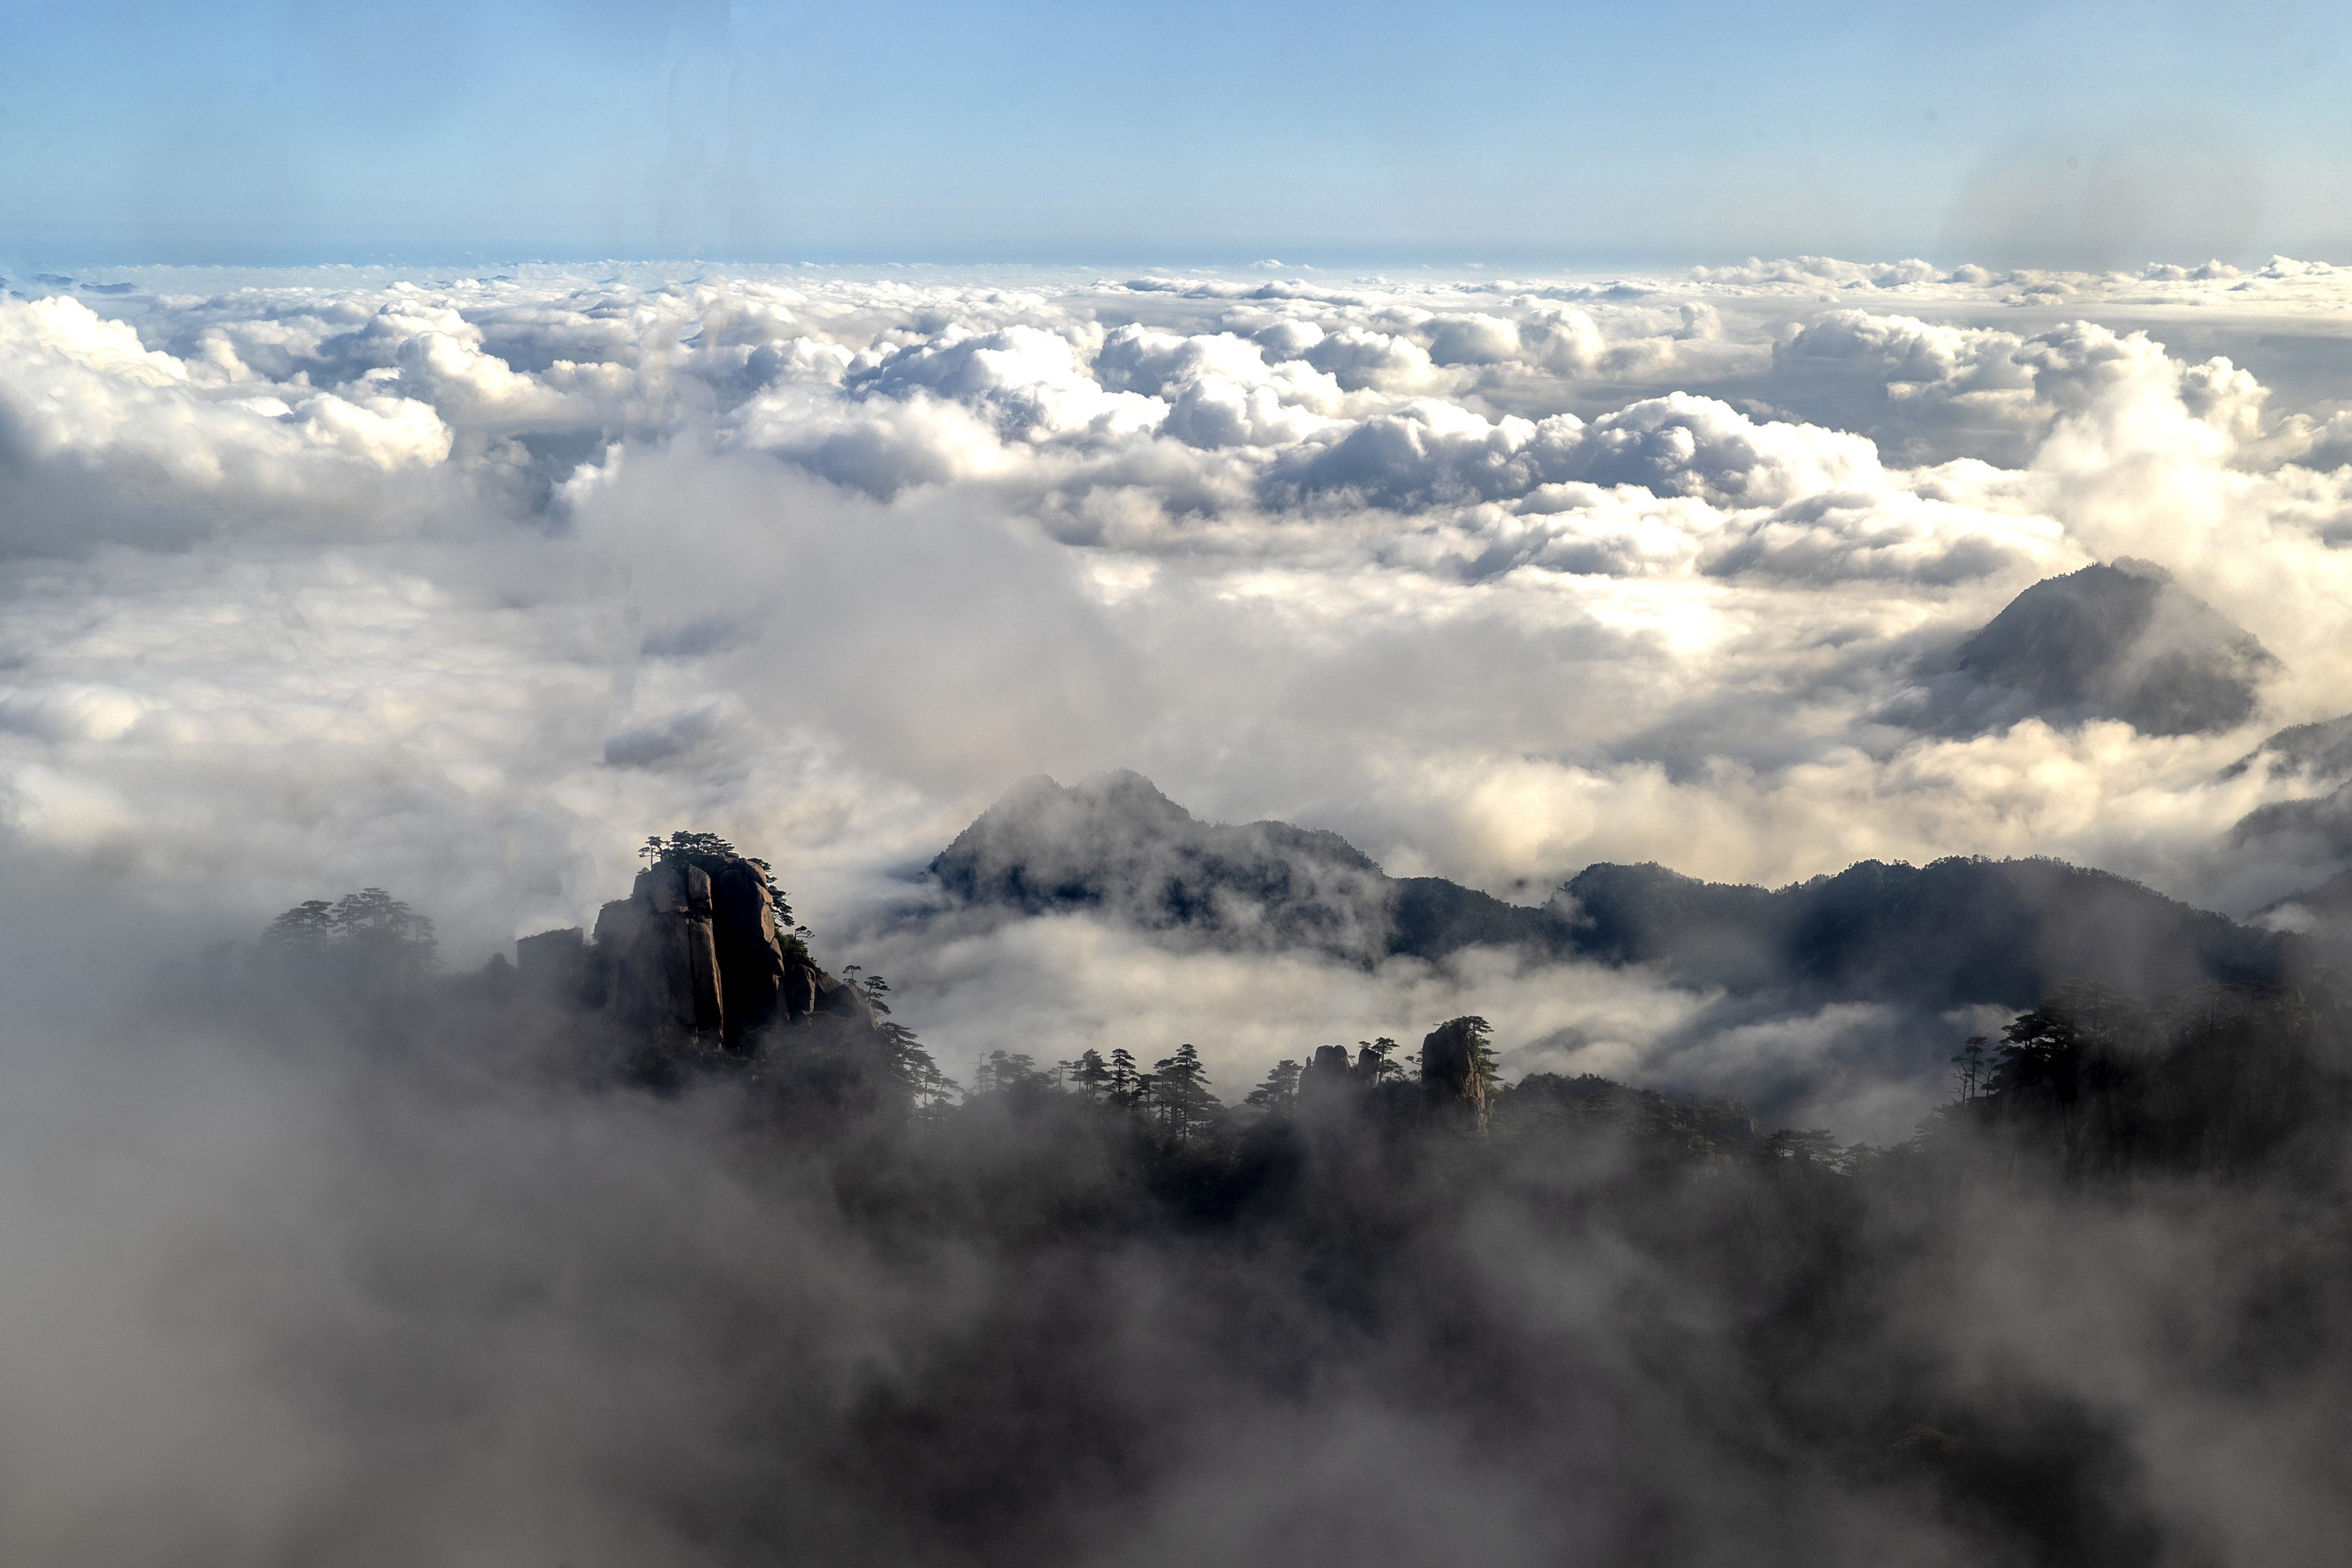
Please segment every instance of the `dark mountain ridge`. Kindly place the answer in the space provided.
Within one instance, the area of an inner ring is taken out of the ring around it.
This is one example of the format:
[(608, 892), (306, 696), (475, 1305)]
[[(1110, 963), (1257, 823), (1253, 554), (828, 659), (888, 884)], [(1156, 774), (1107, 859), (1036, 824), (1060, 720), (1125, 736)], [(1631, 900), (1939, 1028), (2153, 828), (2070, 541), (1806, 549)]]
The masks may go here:
[(1823, 999), (1881, 1000), (1937, 1008), (1976, 1003), (2026, 1007), (2066, 980), (2088, 980), (2148, 996), (2199, 984), (2286, 984), (2309, 966), (2296, 940), (2199, 910), (2121, 877), (2051, 859), (1944, 858), (1925, 867), (1872, 861), (1779, 889), (1704, 882), (1657, 865), (1593, 864), (1538, 907), (1518, 906), (1440, 878), (1392, 879), (1341, 837), (1269, 821), (1233, 826), (1199, 821), (1137, 773), (1119, 771), (1065, 787), (1044, 776), (1023, 780), (931, 862), (930, 875), (955, 903), (1037, 914), (1086, 909), (1177, 940), (1214, 947), (1310, 948), (1365, 964), (1397, 955), (1436, 961), (1472, 946), (1518, 947), (1554, 958), (1655, 964), (1676, 984)]
[[(332, 1490), (243, 1505), (299, 1558), (324, 1519), (428, 1522), (434, 1560), (478, 1558), (485, 1484), (518, 1500), (530, 1561), (1064, 1565), (1182, 1563), (1387, 1568), (1463, 1558), (1490, 1568), (1607, 1563), (2095, 1568), (2324, 1562), (2348, 1525), (2339, 1458), (2352, 1436), (2346, 1134), (2352, 1118), (2352, 1012), (2330, 996), (2218, 987), (2155, 1006), (2075, 984), (1968, 1047), (1958, 1093), (1892, 1146), (1842, 1145), (1827, 1130), (1765, 1129), (1743, 1104), (1544, 1073), (1502, 1082), (1483, 1018), (1441, 1022), (1402, 1064), (1394, 1040), (1302, 1048), (1229, 1109), (1195, 1050), (1124, 1030), (1064, 1064), (995, 1051), (955, 1094), (889, 1023), (881, 984), (815, 972), (764, 868), (699, 835), (675, 835), (591, 940), (566, 930), (467, 976), (431, 976), (432, 926), (387, 895), (297, 907), (220, 985), (161, 993), (143, 1015), (176, 1047), (193, 1012), (281, 1074), (324, 1076), (312, 1138), (340, 1156), (241, 1180), (228, 1259), (194, 1281), (208, 1315), (258, 1326), (243, 1349), (337, 1453), (447, 1456), (415, 1480), (404, 1462), (331, 1467)], [(2116, 943), (2201, 929), (2131, 884), (2043, 861), (1865, 868), (1779, 891), (1708, 884), (1649, 867), (1593, 867), (1549, 910), (1520, 910), (1439, 881), (1471, 928), (1498, 910), (1677, 962), (1780, 962), (1812, 944), (1858, 962), (1885, 932), (1907, 941), (1985, 878), (2122, 924)], [(1182, 840), (1183, 895), (1120, 879), (1160, 866), (1142, 841), (1116, 841), (1120, 877), (1070, 865), (972, 868), (1049, 910), (1066, 900), (1240, 918), (1218, 868), (1312, 894), (1329, 867), (1283, 869), (1324, 836), (1199, 825), (1130, 774), (1108, 790)], [(185, 1540), (252, 1538), (169, 1513), (155, 1551), (77, 1553), (99, 1564), (179, 1562)], [(191, 1293), (188, 1262), (165, 1271), (173, 1302)], [(374, 967), (395, 984), (355, 994), (351, 975)]]
[(2124, 558), (2033, 584), (1941, 661), (1930, 661), (1911, 700), (1888, 716), (1916, 728), (1955, 735), (1995, 732), (2030, 717), (2063, 729), (2091, 720), (2121, 720), (2151, 735), (2213, 733), (2232, 728), (2255, 715), (2263, 686), (2282, 665), (2257, 639), (2149, 563)]

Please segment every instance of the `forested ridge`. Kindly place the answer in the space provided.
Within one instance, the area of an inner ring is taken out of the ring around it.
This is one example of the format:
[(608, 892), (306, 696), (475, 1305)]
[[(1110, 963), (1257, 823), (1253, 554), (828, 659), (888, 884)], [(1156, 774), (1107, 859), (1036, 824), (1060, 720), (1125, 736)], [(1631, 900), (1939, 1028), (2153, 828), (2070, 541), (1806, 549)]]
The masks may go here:
[(2050, 858), (1945, 858), (1922, 866), (1871, 860), (1779, 888), (1704, 881), (1657, 864), (1592, 864), (1558, 886), (1540, 905), (1517, 904), (1438, 877), (1392, 878), (1340, 836), (1270, 821), (1232, 826), (1198, 820), (1138, 773), (1113, 771), (1066, 787), (1043, 775), (1018, 783), (929, 864), (928, 878), (950, 910), (1027, 915), (1087, 910), (1171, 942), (1216, 947), (1310, 950), (1369, 965), (1399, 955), (1437, 963), (1469, 947), (1507, 948), (1542, 958), (1649, 965), (1676, 986), (1780, 996), (1791, 1005), (1864, 999), (1938, 1010), (1972, 1003), (2024, 1008), (2068, 981), (2091, 981), (2144, 993), (2190, 984), (2299, 984), (2343, 959), (2342, 946), (2241, 923), (2168, 897), (2124, 877)]
[[(1485, 1019), (1444, 1021), (1418, 1042), (1307, 1043), (1255, 1084), (1216, 1084), (1196, 1044), (1135, 1042), (1056, 1062), (999, 1050), (950, 1080), (872, 974), (824, 975), (795, 935), (812, 1003), (724, 1037), (589, 949), (581, 972), (507, 966), (430, 979), (431, 925), (373, 891), (289, 912), (254, 949), (215, 955), (210, 1012), (285, 1051), (351, 1053), (379, 1095), (452, 1109), (519, 1097), (534, 1119), (624, 1119), (613, 1162), (717, 1173), (726, 1220), (698, 1243), (556, 1210), (532, 1223), (573, 1243), (563, 1332), (610, 1332), (631, 1378), (692, 1392), (664, 1440), (716, 1461), (684, 1467), (647, 1456), (627, 1420), (593, 1438), (618, 1506), (659, 1518), (709, 1562), (1237, 1562), (2199, 1563), (2322, 1561), (2345, 1508), (2331, 1482), (2352, 1421), (2340, 1304), (2351, 1281), (2343, 1154), (2352, 1114), (2352, 1009), (2331, 989), (2203, 984), (2164, 997), (2087, 981), (2063, 984), (1994, 1036), (1955, 1043), (1951, 1096), (1895, 1145), (1843, 1145), (1822, 1130), (1761, 1127), (1737, 1100), (1680, 1098), (1588, 1076), (1499, 1079)], [(658, 841), (634, 905), (694, 927), (696, 886)], [(2272, 1502), (2244, 1506), (2248, 1467), (2264, 1471)], [(352, 983), (369, 964), (407, 977), (391, 989)]]

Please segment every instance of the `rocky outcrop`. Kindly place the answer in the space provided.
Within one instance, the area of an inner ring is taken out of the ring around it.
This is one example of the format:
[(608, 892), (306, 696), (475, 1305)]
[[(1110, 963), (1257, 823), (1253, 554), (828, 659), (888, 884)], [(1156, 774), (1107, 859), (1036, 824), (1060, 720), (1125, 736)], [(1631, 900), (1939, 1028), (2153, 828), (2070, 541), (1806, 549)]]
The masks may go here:
[(1465, 1017), (1446, 1022), (1425, 1037), (1421, 1052), (1421, 1080), (1425, 1101), (1444, 1114), (1465, 1116), (1483, 1127), (1488, 1112), (1487, 1078), (1479, 1062), (1487, 1027), (1482, 1019)]
[(596, 925), (596, 953), (608, 975), (607, 1005), (624, 1020), (646, 1026), (723, 1037), (726, 1029), (725, 1007), (716, 955), (709, 876), (700, 867), (672, 862), (656, 865), (639, 875), (631, 898), (604, 905)]
[(711, 928), (718, 987), (722, 1012), (738, 1019), (730, 1041), (744, 1028), (775, 1019), (789, 966), (780, 939), (774, 906), (763, 872), (745, 860), (737, 859), (719, 868), (709, 879), (712, 910)]
[(1361, 1086), (1350, 1065), (1347, 1048), (1339, 1044), (1318, 1047), (1309, 1062), (1301, 1068), (1297, 1083), (1297, 1095), (1302, 1105), (1335, 1100)]
[[(738, 856), (700, 856), (691, 859), (665, 858), (639, 874), (630, 897), (604, 905), (586, 959), (585, 1002), (628, 1025), (670, 1037), (703, 1038), (739, 1050), (751, 1031), (822, 1015), (874, 1023), (874, 1016), (857, 989), (816, 968), (781, 931), (767, 879), (760, 867)], [(556, 962), (551, 945), (546, 953), (532, 952), (527, 969)], [(527, 940), (545, 944), (561, 932)]]

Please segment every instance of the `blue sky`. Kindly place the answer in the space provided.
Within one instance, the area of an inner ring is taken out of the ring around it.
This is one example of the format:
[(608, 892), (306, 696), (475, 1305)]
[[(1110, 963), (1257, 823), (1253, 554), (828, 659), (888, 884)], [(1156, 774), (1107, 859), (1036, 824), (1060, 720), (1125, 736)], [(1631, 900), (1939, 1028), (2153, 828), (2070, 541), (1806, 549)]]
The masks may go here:
[(0, 258), (132, 262), (704, 256), (724, 259), (1160, 262), (1634, 264), (1802, 252), (2078, 265), (2352, 252), (2352, 62), (2341, 7), (1980, 5), (1962, 10), (1838, 4), (1621, 7), (1486, 4), (870, 5), (412, 0), (404, 6), (0, 3)]

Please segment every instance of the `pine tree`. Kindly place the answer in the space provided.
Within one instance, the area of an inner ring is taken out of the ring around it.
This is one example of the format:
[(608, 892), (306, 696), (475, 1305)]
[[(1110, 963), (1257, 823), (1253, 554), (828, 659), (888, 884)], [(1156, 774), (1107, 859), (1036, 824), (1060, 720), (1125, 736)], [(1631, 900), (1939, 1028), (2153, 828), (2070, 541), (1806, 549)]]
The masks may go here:
[(331, 906), (324, 900), (311, 899), (277, 916), (263, 933), (263, 942), (271, 948), (289, 954), (310, 954), (321, 950), (334, 934)]
[(910, 1081), (914, 1106), (919, 1115), (932, 1116), (948, 1101), (949, 1098), (961, 1092), (959, 1084), (939, 1069), (927, 1052), (917, 1052)]
[(1068, 1082), (1090, 1098), (1097, 1097), (1111, 1081), (1114, 1073), (1098, 1051), (1090, 1047), (1081, 1053), (1077, 1058), (1060, 1064)]
[(380, 888), (368, 888), (345, 895), (332, 906), (320, 900), (308, 900), (277, 916), (262, 934), (265, 946), (283, 955), (316, 957), (331, 951), (360, 965), (387, 965), (386, 972), (413, 981), (438, 964), (437, 942), (434, 922)]
[(813, 933), (793, 925), (793, 911), (768, 861), (741, 856), (731, 843), (714, 833), (675, 830), (666, 842), (659, 835), (649, 836), (637, 853), (657, 866), (671, 863), (695, 866), (712, 875), (730, 863), (739, 860), (757, 869), (770, 895), (779, 928), (794, 931), (804, 941)]
[(973, 1068), (973, 1096), (987, 1093), (1013, 1093), (1032, 1086), (1042, 1085), (1045, 1077), (1036, 1069), (1034, 1058), (1026, 1054), (1012, 1053), (998, 1049), (991, 1052)]
[(1767, 1159), (1790, 1162), (1803, 1167), (1816, 1167), (1834, 1171), (1843, 1170), (1849, 1157), (1847, 1152), (1841, 1150), (1832, 1133), (1826, 1130), (1781, 1129), (1773, 1132), (1764, 1141), (1763, 1152)]
[(842, 978), (862, 996), (877, 1018), (887, 1018), (892, 1010), (885, 1000), (890, 988), (887, 980), (879, 973), (865, 974), (861, 965), (852, 964), (845, 967)]
[(1207, 1088), (1209, 1079), (1195, 1047), (1186, 1042), (1170, 1058), (1156, 1061), (1152, 1092), (1165, 1127), (1177, 1141), (1184, 1142), (1211, 1121), (1223, 1108)]
[(1953, 1056), (1950, 1059), (1960, 1086), (1960, 1099), (1963, 1103), (1972, 1102), (1989, 1076), (1986, 1047), (1990, 1037), (1979, 1036), (1969, 1037), (1963, 1051)]
[(338, 936), (344, 941), (376, 939), (418, 950), (420, 958), (438, 947), (433, 923), (380, 888), (366, 888), (357, 894), (346, 894), (333, 908), (327, 920)]
[(885, 1021), (878, 1024), (889, 1074), (908, 1095), (912, 1105), (919, 1113), (931, 1113), (951, 1095), (959, 1091), (959, 1085), (941, 1072), (913, 1030), (895, 1022)]
[(1124, 1047), (1115, 1047), (1110, 1058), (1108, 1083), (1109, 1099), (1115, 1103), (1130, 1107), (1139, 1105), (1143, 1092), (1143, 1078), (1132, 1055)]
[(1497, 1059), (1488, 1042), (1492, 1030), (1491, 1025), (1481, 1016), (1470, 1016), (1462, 1020), (1471, 1033), (1471, 1054), (1474, 1069), (1486, 1095), (1491, 1099), (1496, 1092), (1497, 1079)]
[(1245, 1096), (1245, 1103), (1273, 1113), (1287, 1112), (1295, 1107), (1301, 1068), (1297, 1061), (1286, 1058), (1276, 1064), (1263, 1082)]

